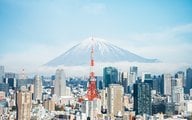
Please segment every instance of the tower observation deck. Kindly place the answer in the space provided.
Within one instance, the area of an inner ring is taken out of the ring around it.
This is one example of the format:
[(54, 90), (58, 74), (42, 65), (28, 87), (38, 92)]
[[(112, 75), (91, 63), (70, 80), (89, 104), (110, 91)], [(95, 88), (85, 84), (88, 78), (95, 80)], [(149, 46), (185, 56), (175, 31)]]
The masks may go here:
[[(98, 92), (96, 88), (96, 82), (94, 70), (94, 49), (92, 44), (91, 49), (91, 53), (90, 60), (91, 58), (90, 65), (90, 75), (88, 76), (90, 76), (88, 88), (87, 93), (87, 95), (86, 95), (89, 101), (93, 101), (94, 99), (99, 97)], [(93, 41), (94, 41), (93, 37), (92, 40)]]

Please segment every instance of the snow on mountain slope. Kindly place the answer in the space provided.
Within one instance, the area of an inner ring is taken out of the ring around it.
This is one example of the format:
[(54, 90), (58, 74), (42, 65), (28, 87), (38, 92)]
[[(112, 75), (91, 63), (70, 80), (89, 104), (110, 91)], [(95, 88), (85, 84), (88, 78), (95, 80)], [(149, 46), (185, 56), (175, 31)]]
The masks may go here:
[(70, 49), (64, 53), (47, 63), (46, 66), (56, 66), (60, 65), (69, 66), (75, 66), (88, 65), (90, 60), (90, 53), (92, 45), (94, 49), (94, 58), (96, 62), (120, 62), (122, 61), (135, 62), (152, 63), (158, 61), (155, 59), (149, 59), (142, 57), (123, 49), (116, 46), (103, 39), (97, 38), (88, 38), (83, 41)]

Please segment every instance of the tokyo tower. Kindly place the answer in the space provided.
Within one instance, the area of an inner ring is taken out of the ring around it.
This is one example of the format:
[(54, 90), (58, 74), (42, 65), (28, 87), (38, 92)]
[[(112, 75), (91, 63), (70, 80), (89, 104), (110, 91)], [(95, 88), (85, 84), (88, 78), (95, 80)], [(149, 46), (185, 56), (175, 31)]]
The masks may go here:
[[(94, 53), (93, 44), (92, 46), (91, 50), (91, 54), (90, 58), (91, 56), (90, 67), (90, 77), (87, 93), (87, 95), (86, 95), (89, 101), (93, 101), (94, 99), (99, 97), (98, 92), (96, 88), (96, 83), (95, 74), (93, 70), (94, 66), (94, 56), (93, 58)], [(93, 43), (93, 39), (92, 37), (92, 41)]]

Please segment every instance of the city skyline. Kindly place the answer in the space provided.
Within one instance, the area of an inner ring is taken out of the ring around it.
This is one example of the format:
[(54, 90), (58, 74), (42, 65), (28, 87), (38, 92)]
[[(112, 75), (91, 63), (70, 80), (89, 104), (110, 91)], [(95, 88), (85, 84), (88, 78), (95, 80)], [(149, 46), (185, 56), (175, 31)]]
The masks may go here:
[(192, 18), (190, 14), (192, 11), (192, 2), (188, 0), (181, 1), (177, 0), (163, 1), (153, 1), (149, 0), (148, 2), (141, 0), (138, 2), (128, 1), (124, 2), (106, 1), (80, 1), (76, 0), (68, 1), (56, 1), (52, 0), (46, 1), (30, 1), (0, 0), (0, 7), (0, 64), (5, 66), (7, 71), (20, 71), (24, 68), (28, 72), (32, 72), (37, 71), (38, 68), (52, 59), (58, 56), (76, 44), (89, 37), (92, 36), (103, 38), (118, 46), (144, 57), (155, 58), (167, 63), (174, 63), (172, 66), (178, 63), (182, 65), (176, 67), (178, 68), (185, 67), (192, 64), (192, 57), (190, 54), (192, 51), (191, 44), (192, 46)]
[(123, 1), (107, 0), (8, 0), (0, 0), (0, 119), (5, 120), (9, 119), (12, 120), (49, 120), (54, 119), (77, 120), (165, 120), (185, 120), (192, 119), (192, 25), (192, 0), (138, 0), (136, 1), (130, 0)]

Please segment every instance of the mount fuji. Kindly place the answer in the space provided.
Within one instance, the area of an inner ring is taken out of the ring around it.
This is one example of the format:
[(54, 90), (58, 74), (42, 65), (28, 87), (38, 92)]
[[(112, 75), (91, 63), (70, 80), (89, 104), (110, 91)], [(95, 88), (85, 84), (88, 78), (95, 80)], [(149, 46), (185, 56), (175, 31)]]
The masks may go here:
[(149, 63), (152, 63), (157, 62), (157, 59), (148, 59), (135, 54), (128, 51), (119, 47), (118, 47), (103, 39), (97, 38), (91, 38), (91, 37), (89, 38), (84, 40), (80, 43), (76, 45), (64, 53), (47, 63), (46, 66), (57, 66), (61, 65), (68, 66), (74, 66), (89, 65), (90, 57), (90, 53), (92, 46), (94, 50), (94, 58), (97, 63), (99, 62), (103, 63), (108, 62), (121, 62), (125, 61), (130, 62)]

